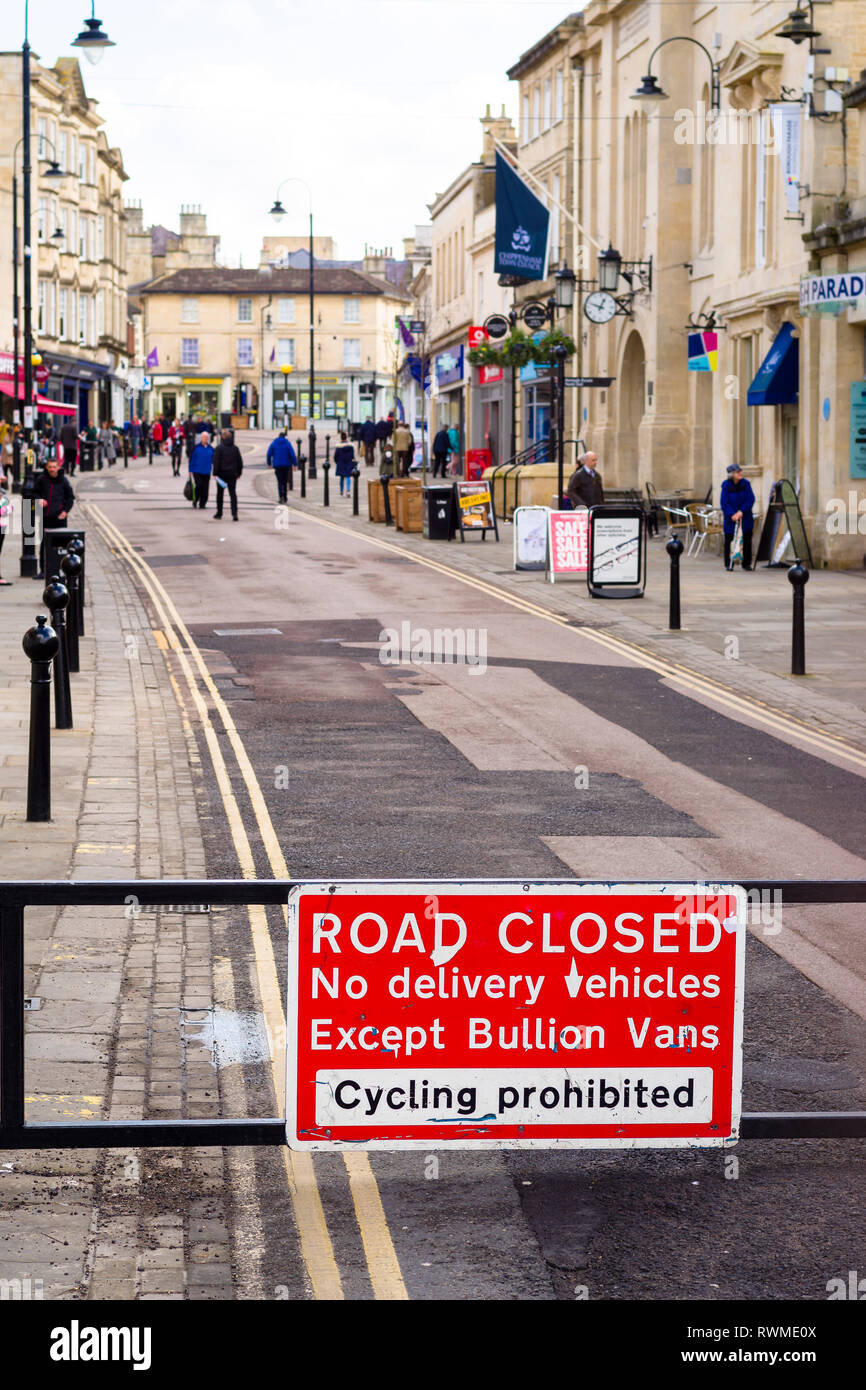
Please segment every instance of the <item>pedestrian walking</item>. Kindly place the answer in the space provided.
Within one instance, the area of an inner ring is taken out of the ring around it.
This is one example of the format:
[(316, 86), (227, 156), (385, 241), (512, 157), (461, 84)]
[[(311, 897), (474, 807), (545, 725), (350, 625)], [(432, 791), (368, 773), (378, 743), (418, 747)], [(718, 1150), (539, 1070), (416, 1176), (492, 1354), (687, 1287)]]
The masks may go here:
[(379, 444), (380, 456), (383, 465), (385, 460), (385, 452), (393, 431), (393, 421), (389, 419), (380, 418), (376, 425), (376, 437)]
[(273, 468), (278, 488), (279, 502), (283, 504), (287, 503), (287, 493), (290, 470), (297, 465), (296, 454), (287, 434), (287, 430), (283, 429), (268, 447), (266, 458), (267, 464)]
[(110, 467), (116, 460), (116, 441), (113, 427), (103, 420), (98, 436), (98, 444), (102, 461)]
[[(597, 470), (597, 456), (590, 451), (579, 455), (578, 466), (569, 480), (566, 491), (573, 509), (583, 507), (590, 508), (604, 503), (603, 481)], [(563, 504), (559, 498), (559, 505)]]
[(394, 446), (396, 454), (398, 476), (408, 476), (410, 464), (414, 453), (414, 440), (411, 432), (405, 422), (399, 422), (394, 434)]
[(60, 441), (62, 448), (62, 462), (68, 477), (74, 476), (79, 442), (79, 436), (77, 428), (73, 420), (67, 418), (61, 428), (60, 435)]
[(137, 416), (132, 419), (130, 430), (130, 441), (134, 460), (138, 458), (142, 435), (142, 426), (141, 421)]
[(731, 555), (732, 543), (738, 524), (742, 530), (742, 568), (747, 571), (752, 569), (752, 535), (754, 527), (754, 514), (755, 497), (750, 482), (743, 475), (741, 467), (731, 463), (727, 468), (727, 476), (720, 489), (720, 504), (723, 515), (724, 564), (727, 571), (734, 570)]
[(183, 425), (185, 444), (187, 459), (190, 460), (195, 444), (195, 421), (190, 418), (185, 420)]
[(448, 429), (449, 446), (452, 459), (451, 471), (456, 473), (460, 455), (461, 447), (461, 443), (459, 431), (456, 426), (452, 425)]
[[(47, 461), (44, 469), (34, 478), (33, 489), (34, 504), (42, 509), (42, 531), (53, 529), (62, 529), (67, 523), (68, 515), (74, 504), (75, 498), (74, 491), (56, 459)], [(45, 542), (43, 534), (40, 546), (40, 568), (35, 578), (45, 578)]]
[(217, 485), (215, 520), (222, 520), (224, 493), (229, 492), (232, 520), (238, 522), (237, 482), (243, 471), (243, 459), (239, 448), (232, 440), (230, 429), (222, 429), (220, 442), (213, 453), (213, 475)]
[(352, 472), (355, 465), (355, 459), (354, 448), (348, 440), (348, 435), (346, 431), (340, 431), (340, 445), (334, 450), (334, 462), (336, 475), (339, 479), (339, 490), (341, 495), (349, 496), (351, 492)]
[(189, 462), (189, 471), (192, 488), (192, 505), (201, 509), (206, 509), (213, 466), (214, 451), (210, 444), (210, 435), (205, 431), (193, 449)]
[(447, 428), (441, 427), (433, 439), (433, 458), (434, 462), (433, 473), (434, 478), (441, 472), (441, 476), (445, 478), (448, 459), (450, 451), (450, 442)]
[(161, 417), (157, 417), (153, 423), (150, 436), (154, 446), (153, 453), (161, 455), (162, 451), (163, 433), (163, 427)]
[[(11, 504), (8, 494), (9, 480), (0, 462), (0, 553), (1, 555), (5, 537), (11, 518)], [(0, 577), (0, 587), (6, 587), (11, 585), (12, 581)]]
[(180, 474), (180, 470), (184, 441), (183, 430), (176, 419), (169, 428), (169, 442), (173, 476), (177, 478)]
[(361, 423), (360, 432), (360, 440), (364, 451), (366, 467), (373, 467), (375, 460), (375, 447), (377, 436), (377, 428), (375, 423), (371, 418)]

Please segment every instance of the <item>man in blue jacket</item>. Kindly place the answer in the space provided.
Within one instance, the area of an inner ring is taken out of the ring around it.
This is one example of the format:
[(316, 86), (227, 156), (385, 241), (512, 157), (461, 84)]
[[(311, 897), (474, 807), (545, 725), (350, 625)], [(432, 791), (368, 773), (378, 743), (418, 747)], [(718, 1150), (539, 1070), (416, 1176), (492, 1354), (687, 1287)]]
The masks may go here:
[(739, 465), (731, 463), (726, 470), (728, 475), (721, 488), (720, 503), (723, 514), (724, 548), (724, 562), (727, 570), (732, 570), (731, 547), (737, 523), (742, 527), (742, 568), (750, 571), (752, 567), (752, 534), (754, 526), (753, 510), (755, 503), (755, 497), (750, 483), (744, 476)]
[(270, 443), (266, 458), (268, 465), (272, 467), (277, 481), (279, 497), (279, 502), (283, 504), (287, 503), (287, 493), (290, 470), (297, 465), (297, 457), (285, 429)]
[(363, 447), (365, 456), (365, 465), (369, 467), (373, 466), (375, 459), (375, 447), (377, 436), (377, 428), (375, 423), (371, 418), (361, 424), (360, 433), (360, 441)]
[(203, 432), (200, 437), (200, 442), (195, 445), (189, 460), (189, 470), (193, 491), (193, 507), (206, 508), (208, 498), (210, 481), (213, 465), (213, 449), (210, 444), (210, 436), (208, 432)]

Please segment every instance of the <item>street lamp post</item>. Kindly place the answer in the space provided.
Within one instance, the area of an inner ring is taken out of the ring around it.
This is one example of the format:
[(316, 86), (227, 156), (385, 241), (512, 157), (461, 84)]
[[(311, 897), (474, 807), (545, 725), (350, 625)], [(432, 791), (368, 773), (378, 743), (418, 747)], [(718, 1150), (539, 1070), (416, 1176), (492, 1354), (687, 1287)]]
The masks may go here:
[(309, 379), (309, 417), (310, 421), (309, 440), (308, 474), (310, 478), (316, 478), (315, 392), (315, 308), (313, 218), (311, 192), (305, 181), (295, 176), (286, 179), (279, 185), (274, 203), (269, 213), (278, 224), (287, 213), (278, 196), (288, 182), (298, 182), (306, 189), (309, 202), (309, 343), (310, 358)]
[[(562, 343), (555, 343), (552, 350), (556, 363), (556, 410), (557, 494), (557, 510), (561, 509), (564, 486), (565, 382), (565, 365), (567, 351)], [(566, 263), (554, 274), (555, 288), (547, 303), (548, 318), (552, 328), (555, 324), (557, 310), (569, 311), (573, 307), (576, 282), (575, 274)]]

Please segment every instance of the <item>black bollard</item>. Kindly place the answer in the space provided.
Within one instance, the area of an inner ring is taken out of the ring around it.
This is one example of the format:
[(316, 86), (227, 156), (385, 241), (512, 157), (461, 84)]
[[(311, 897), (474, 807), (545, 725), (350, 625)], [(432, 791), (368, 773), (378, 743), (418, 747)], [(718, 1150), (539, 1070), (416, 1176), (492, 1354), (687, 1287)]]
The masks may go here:
[(128, 440), (126, 435), (124, 434), (122, 439), (123, 453), (124, 468), (128, 468)]
[(316, 456), (316, 434), (314, 428), (311, 428), (309, 432), (308, 474), (311, 481), (317, 478)]
[(323, 491), (323, 505), (329, 508), (329, 482), (330, 462), (326, 459), (323, 465), (324, 480)]
[(84, 618), (85, 596), (85, 541), (79, 536), (74, 536), (69, 542), (67, 548), (68, 553), (78, 555), (81, 561), (81, 569), (79, 573), (78, 594), (79, 622), (78, 628), (79, 636), (85, 635)]
[(391, 480), (389, 474), (383, 474), (379, 476), (382, 485), (386, 526), (394, 525), (391, 510), (389, 492), (389, 485)]
[(50, 702), (51, 666), (60, 644), (57, 635), (52, 628), (46, 625), (46, 617), (42, 615), (36, 617), (37, 626), (28, 630), (23, 639), (23, 648), (31, 663), (31, 692), (27, 800), (27, 821), (49, 821), (51, 816), (50, 757)]
[(791, 671), (793, 675), (805, 675), (805, 586), (809, 579), (809, 570), (799, 561), (788, 571), (788, 579), (793, 587), (792, 654)]
[(298, 438), (298, 450), (297, 454), (300, 470), (300, 494), (302, 499), (306, 498), (306, 458), (302, 451), (301, 445), (302, 441)]
[(77, 554), (67, 553), (61, 560), (60, 565), (70, 597), (66, 630), (68, 657), (68, 665), (70, 673), (78, 673), (80, 669), (79, 650), (79, 639), (82, 629), (80, 621), (80, 603), (81, 561)]
[(34, 500), (34, 475), (32, 469), (28, 468), (21, 489), (21, 507), (22, 547), (19, 565), (20, 577), (36, 577), (39, 566), (39, 538), (42, 532), (41, 505), (38, 509)]
[(70, 684), (69, 677), (70, 670), (68, 629), (66, 623), (66, 612), (70, 596), (66, 584), (57, 576), (46, 583), (42, 597), (51, 614), (52, 626), (58, 638), (58, 646), (54, 659), (54, 685), (55, 729), (69, 729), (73, 727)]
[(330, 435), (326, 435), (325, 438), (326, 446), (326, 450), (325, 463), (330, 463)]
[(671, 562), (670, 573), (669, 622), (669, 630), (680, 630), (681, 625), (680, 604), (680, 576), (679, 561), (684, 549), (683, 543), (675, 533), (667, 542), (666, 547)]
[(359, 484), (360, 470), (356, 465), (352, 470), (353, 508), (353, 516), (359, 516)]

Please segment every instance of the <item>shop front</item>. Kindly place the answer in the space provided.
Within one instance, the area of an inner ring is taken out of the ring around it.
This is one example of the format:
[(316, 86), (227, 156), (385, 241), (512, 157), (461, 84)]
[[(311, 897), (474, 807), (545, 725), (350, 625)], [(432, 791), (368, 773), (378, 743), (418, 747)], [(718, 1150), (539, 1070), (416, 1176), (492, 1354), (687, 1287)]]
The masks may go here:
[(462, 459), (465, 450), (466, 407), (465, 390), (466, 384), (464, 376), (465, 362), (464, 346), (460, 343), (434, 356), (434, 371), (436, 388), (435, 403), (435, 425), (434, 434), (443, 428), (457, 430), (460, 442), (459, 455)]
[(223, 394), (224, 378), (202, 378), (183, 378), (182, 383), (183, 389), (180, 399), (176, 399), (176, 405), (181, 405), (182, 411), (186, 418), (202, 418), (218, 420), (223, 409)]
[[(79, 429), (83, 430), (92, 424), (98, 428), (102, 418), (108, 418), (111, 404), (110, 389), (110, 370), (108, 365), (80, 359), (75, 359), (52, 353), (44, 356), (44, 365), (49, 373), (44, 395), (66, 406), (74, 406)], [(104, 415), (99, 414), (101, 409), (105, 411)]]
[[(287, 382), (283, 382), (282, 375), (268, 374), (266, 381), (265, 418), (276, 430), (290, 424), (293, 416), (309, 418), (310, 408), (309, 381), (297, 378), (294, 372)], [(349, 418), (351, 397), (351, 380), (335, 376), (316, 376), (315, 383), (313, 419), (333, 425), (335, 432), (341, 422), (345, 425)]]
[(489, 450), (492, 465), (500, 463), (510, 456), (510, 384), (507, 378), (510, 374), (501, 367), (482, 366), (474, 368), (471, 414), (471, 448)]

